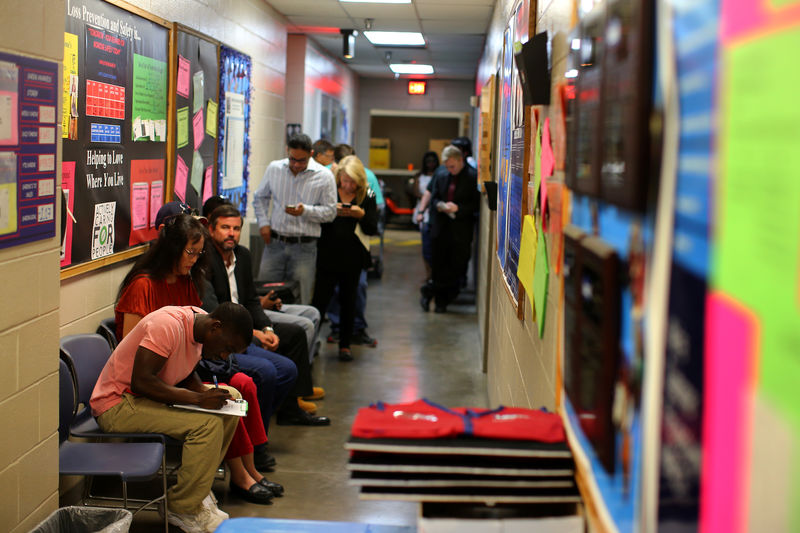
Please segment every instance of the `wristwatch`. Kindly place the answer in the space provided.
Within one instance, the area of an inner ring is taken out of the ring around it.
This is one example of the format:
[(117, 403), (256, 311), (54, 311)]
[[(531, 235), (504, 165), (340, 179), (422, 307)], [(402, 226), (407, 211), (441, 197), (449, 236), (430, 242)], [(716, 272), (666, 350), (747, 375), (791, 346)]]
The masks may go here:
[(271, 326), (267, 326), (261, 331), (264, 333), (274, 333), (274, 328)]

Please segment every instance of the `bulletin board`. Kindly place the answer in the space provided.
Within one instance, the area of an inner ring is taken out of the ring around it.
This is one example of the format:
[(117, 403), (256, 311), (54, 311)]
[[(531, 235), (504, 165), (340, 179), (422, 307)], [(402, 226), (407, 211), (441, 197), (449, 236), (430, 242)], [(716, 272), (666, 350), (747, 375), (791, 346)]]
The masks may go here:
[(217, 193), (225, 195), (242, 213), (246, 212), (249, 175), (249, 164), (250, 142), (249, 131), (251, 107), (250, 103), (251, 95), (252, 62), (249, 56), (227, 46), (220, 45), (220, 60), (218, 146)]
[(175, 82), (171, 90), (175, 98), (175, 137), (171, 144), (169, 183), (175, 198), (201, 210), (203, 202), (213, 194), (216, 179), (219, 81), (219, 42), (176, 23), (175, 36), (176, 71)]
[(523, 0), (515, 8), (504, 35), (504, 42), (500, 77), (498, 81), (500, 85), (500, 128), (498, 140), (498, 154), (500, 165), (498, 182), (497, 237), (497, 255), (510, 298), (520, 314), (519, 301), (522, 289), (517, 274), (522, 233), (523, 204), (528, 179), (525, 167), (526, 147), (526, 134), (523, 97), (519, 76), (514, 60), (514, 43), (528, 41), (530, 19), (528, 2)]
[(58, 64), (51, 62), (38, 60), (22, 56), (0, 53), (0, 249), (55, 236), (56, 166), (57, 138), (56, 115), (58, 96)]
[(88, 263), (93, 264), (80, 268), (80, 272), (121, 260), (131, 255), (128, 251), (155, 237), (153, 222), (158, 208), (163, 204), (167, 146), (169, 51), (170, 23), (120, 1), (111, 3), (98, 0), (73, 0), (67, 4), (64, 43), (65, 48), (62, 129), (63, 158), (62, 167), (62, 192), (66, 215), (62, 220), (63, 242), (61, 260), (62, 268)]

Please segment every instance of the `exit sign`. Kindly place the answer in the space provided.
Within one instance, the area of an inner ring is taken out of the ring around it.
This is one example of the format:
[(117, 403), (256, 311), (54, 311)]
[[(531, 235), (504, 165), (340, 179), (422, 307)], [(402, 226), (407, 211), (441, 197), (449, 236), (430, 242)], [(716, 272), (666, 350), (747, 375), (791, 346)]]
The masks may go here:
[(408, 81), (408, 95), (423, 95), (426, 93), (426, 89), (427, 81)]

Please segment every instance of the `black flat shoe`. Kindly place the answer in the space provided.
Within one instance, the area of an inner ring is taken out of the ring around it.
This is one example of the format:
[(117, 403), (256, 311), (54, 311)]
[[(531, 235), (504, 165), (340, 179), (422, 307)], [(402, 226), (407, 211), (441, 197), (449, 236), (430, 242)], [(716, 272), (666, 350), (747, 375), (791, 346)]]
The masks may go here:
[(339, 361), (348, 362), (350, 362), (354, 360), (350, 349), (345, 348), (341, 348), (339, 351), (338, 356)]
[(309, 414), (299, 409), (289, 413), (279, 413), (276, 418), (277, 425), (293, 425), (316, 426), (321, 426), (330, 425), (331, 422), (329, 418), (324, 416), (314, 416)]
[(231, 482), (230, 485), (230, 492), (251, 503), (266, 505), (270, 505), (273, 497), (273, 492), (259, 483), (255, 483), (248, 489), (244, 489)]
[(284, 493), (284, 488), (281, 484), (267, 480), (264, 476), (257, 482), (262, 486), (266, 488), (272, 492), (275, 497), (282, 497)]
[(272, 472), (276, 464), (275, 458), (267, 453), (266, 450), (261, 450), (263, 451), (254, 452), (254, 463), (257, 470), (261, 471), (265, 471)]
[(420, 299), (420, 304), (424, 312), (428, 312), (430, 307), (431, 299), (430, 297), (423, 295)]

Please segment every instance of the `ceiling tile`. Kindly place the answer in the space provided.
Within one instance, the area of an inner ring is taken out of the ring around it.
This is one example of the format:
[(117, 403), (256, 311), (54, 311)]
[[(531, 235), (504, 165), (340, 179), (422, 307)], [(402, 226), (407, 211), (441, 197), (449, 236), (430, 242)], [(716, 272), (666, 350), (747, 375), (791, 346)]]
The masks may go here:
[(460, 26), (464, 21), (479, 20), (486, 22), (491, 18), (492, 8), (488, 6), (436, 5), (418, 5), (417, 9), (419, 16), (423, 19), (450, 19), (453, 26)]
[(485, 34), (489, 22), (489, 18), (483, 20), (463, 21), (454, 22), (452, 19), (444, 19), (440, 20), (432, 19), (422, 19), (423, 33), (453, 34), (467, 33), (468, 34)]

